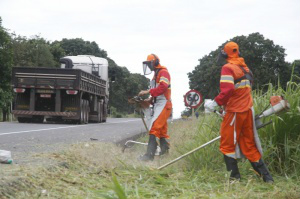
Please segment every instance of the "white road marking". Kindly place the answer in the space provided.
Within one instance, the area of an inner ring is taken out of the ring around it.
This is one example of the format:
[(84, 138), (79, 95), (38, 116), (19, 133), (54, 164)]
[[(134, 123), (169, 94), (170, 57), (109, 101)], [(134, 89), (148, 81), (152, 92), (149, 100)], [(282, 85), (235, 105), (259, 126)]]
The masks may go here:
[[(40, 129), (35, 130), (21, 131), (15, 132), (1, 133), (0, 136), (5, 135), (17, 134), (26, 133), (41, 131), (55, 130), (58, 129), (70, 128), (81, 127), (87, 126), (88, 124), (84, 125), (80, 125), (72, 126), (56, 127), (54, 128)], [(100, 123), (101, 125), (108, 124), (112, 124), (125, 123), (129, 122), (138, 121), (137, 119), (135, 120), (130, 120), (118, 122), (101, 123)], [(94, 125), (100, 125), (98, 124), (92, 124)], [(90, 127), (91, 125), (91, 124), (89, 125)]]
[(101, 123), (102, 124), (113, 124), (124, 123), (136, 121), (140, 121), (137, 119), (133, 120), (129, 120), (120, 122), (115, 122)]
[[(11, 132), (5, 133), (0, 134), (0, 136), (3, 135), (17, 134), (26, 133), (33, 132), (42, 131), (53, 130), (67, 128), (71, 128), (78, 127), (80, 126), (66, 126), (64, 127), (49, 128), (45, 129), (29, 130), (27, 131)], [(80, 125), (83, 126), (87, 126), (85, 125)]]

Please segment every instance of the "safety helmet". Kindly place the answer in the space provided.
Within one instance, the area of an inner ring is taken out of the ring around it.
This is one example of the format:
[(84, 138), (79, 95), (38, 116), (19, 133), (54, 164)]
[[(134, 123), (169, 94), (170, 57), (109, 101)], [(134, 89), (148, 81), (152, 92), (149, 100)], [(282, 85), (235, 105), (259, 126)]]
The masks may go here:
[(147, 56), (147, 61), (144, 61), (143, 63), (143, 67), (144, 75), (148, 75), (149, 74), (153, 71), (155, 70), (155, 68), (159, 65), (160, 61), (160, 59), (155, 54), (151, 54)]
[(147, 61), (153, 61), (153, 63), (155, 67), (159, 65), (160, 61), (160, 59), (158, 58), (159, 57), (154, 54), (151, 54), (147, 56)]
[(240, 56), (239, 47), (237, 43), (231, 41), (227, 43), (226, 43), (223, 50), (221, 52), (223, 57), (227, 59), (228, 58), (236, 58)]

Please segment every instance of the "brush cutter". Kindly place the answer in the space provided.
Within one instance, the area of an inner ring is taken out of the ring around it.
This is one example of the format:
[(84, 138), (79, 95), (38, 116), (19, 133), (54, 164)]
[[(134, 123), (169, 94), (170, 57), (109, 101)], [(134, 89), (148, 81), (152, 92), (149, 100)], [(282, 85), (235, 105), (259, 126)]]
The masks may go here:
[[(287, 100), (284, 100), (282, 96), (272, 96), (270, 99), (270, 103), (271, 107), (270, 108), (266, 110), (266, 109), (259, 114), (255, 116), (255, 124), (257, 129), (259, 129), (266, 126), (267, 125), (272, 123), (272, 120), (266, 123), (262, 123), (261, 120), (262, 118), (267, 117), (271, 115), (276, 114), (287, 111), (290, 107), (289, 102), (288, 104)], [(222, 136), (218, 136), (210, 141), (194, 149), (175, 159), (157, 168), (159, 170), (160, 170), (172, 164), (189, 155), (220, 139), (221, 137)], [(222, 116), (218, 111), (214, 111), (220, 116)]]
[[(144, 110), (148, 108), (149, 108), (150, 103), (146, 101), (142, 98), (138, 96), (135, 96), (135, 97), (128, 99), (129, 104), (131, 104), (135, 105), (137, 110), (140, 111), (141, 118), (145, 127), (146, 131), (149, 132), (149, 130), (145, 121), (144, 116)], [(133, 140), (129, 140), (127, 141), (126, 141), (122, 149), (122, 152), (124, 152), (126, 148), (129, 148), (133, 146), (133, 144), (138, 144), (147, 146), (148, 144), (149, 143), (138, 142)], [(157, 147), (155, 154), (155, 155), (159, 155), (161, 151), (161, 149), (159, 145), (159, 142), (157, 141), (158, 144)]]

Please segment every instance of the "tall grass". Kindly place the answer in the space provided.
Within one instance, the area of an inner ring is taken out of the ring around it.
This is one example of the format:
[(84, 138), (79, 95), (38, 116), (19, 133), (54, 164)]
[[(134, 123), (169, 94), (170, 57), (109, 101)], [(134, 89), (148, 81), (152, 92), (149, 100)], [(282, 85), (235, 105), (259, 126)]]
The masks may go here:
[[(254, 107), (256, 113), (260, 113), (266, 108), (270, 108), (270, 96), (281, 95), (289, 102), (290, 108), (287, 112), (277, 115), (273, 115), (262, 120), (264, 122), (273, 121), (272, 124), (260, 129), (259, 133), (264, 152), (263, 158), (267, 163), (270, 170), (280, 175), (287, 175), (298, 178), (300, 174), (300, 85), (292, 81), (292, 79), (287, 84), (285, 90), (280, 86), (275, 87), (271, 84), (267, 84), (268, 88), (266, 92), (259, 90), (253, 91)], [(189, 137), (185, 143), (177, 149), (181, 154), (191, 150), (211, 140), (219, 135), (220, 121), (220, 117), (214, 114), (208, 114), (201, 116), (199, 121), (195, 123), (195, 132), (189, 132)], [(192, 169), (199, 170), (203, 168), (216, 171), (222, 167), (224, 170), (223, 158), (219, 151), (219, 143), (218, 141), (187, 157), (185, 165), (188, 169)]]
[[(204, 114), (200, 117), (200, 120), (195, 120), (194, 122), (195, 130), (193, 134), (188, 127), (187, 129), (190, 136), (183, 138), (185, 141), (183, 146), (176, 146), (176, 149), (181, 153), (185, 153), (219, 136), (219, 129), (221, 121), (221, 118), (215, 114)], [(184, 165), (188, 170), (192, 169), (197, 170), (204, 168), (208, 170), (213, 169), (219, 169), (222, 161), (222, 157), (219, 152), (219, 140), (213, 143), (186, 157), (187, 164)]]
[(278, 115), (274, 115), (269, 118), (263, 119), (266, 121), (272, 119), (273, 123), (260, 130), (260, 136), (262, 140), (266, 153), (266, 158), (269, 162), (269, 164), (272, 168), (272, 169), (281, 174), (296, 174), (298, 177), (300, 173), (300, 105), (300, 85), (294, 82), (290, 81), (287, 85), (286, 90), (281, 87), (273, 87), (270, 83), (267, 92), (263, 94), (259, 91), (254, 92), (254, 102), (255, 108), (258, 112), (261, 107), (265, 107), (269, 104), (269, 100), (272, 95), (282, 95), (289, 102), (290, 106), (290, 110), (285, 113)]

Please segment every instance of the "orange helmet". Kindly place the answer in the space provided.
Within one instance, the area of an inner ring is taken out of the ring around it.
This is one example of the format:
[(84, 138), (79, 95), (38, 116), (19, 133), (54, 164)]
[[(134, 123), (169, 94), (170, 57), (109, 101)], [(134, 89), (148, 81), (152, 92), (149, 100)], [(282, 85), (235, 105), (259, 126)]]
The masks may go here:
[(221, 53), (222, 53), (222, 54), (226, 59), (229, 58), (236, 58), (240, 56), (239, 47), (237, 43), (231, 41), (227, 43), (226, 43), (224, 47), (224, 48)]
[(160, 60), (157, 55), (153, 54), (151, 54), (147, 56), (147, 61), (152, 61), (154, 65), (154, 67), (158, 66), (160, 62)]
[(149, 74), (156, 69), (157, 66), (159, 66), (159, 62), (160, 62), (159, 58), (154, 54), (151, 54), (147, 56), (147, 61), (144, 61), (143, 63), (143, 67), (144, 75), (148, 75)]

